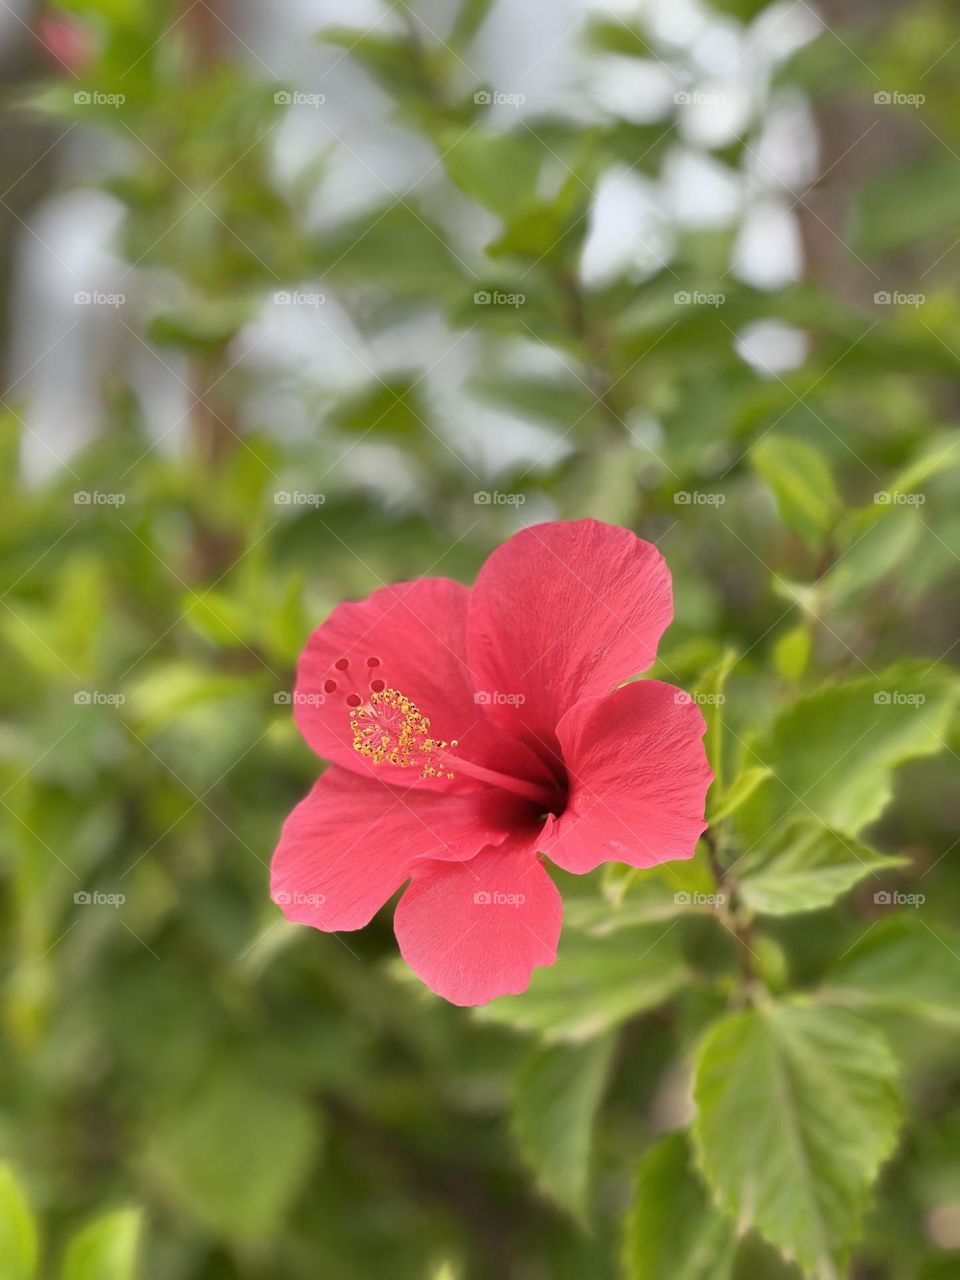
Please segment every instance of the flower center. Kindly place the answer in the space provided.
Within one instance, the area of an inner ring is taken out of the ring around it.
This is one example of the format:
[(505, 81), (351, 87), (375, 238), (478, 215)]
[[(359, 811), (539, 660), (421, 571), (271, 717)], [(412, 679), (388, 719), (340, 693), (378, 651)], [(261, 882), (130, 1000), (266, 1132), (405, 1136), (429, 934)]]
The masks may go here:
[(365, 662), (366, 686), (350, 672), (350, 660), (342, 656), (335, 663), (323, 685), (324, 695), (333, 695), (344, 687), (349, 690), (344, 700), (349, 717), (353, 749), (376, 765), (391, 765), (401, 768), (421, 768), (420, 779), (437, 778), (452, 779), (459, 773), (529, 799), (548, 809), (556, 803), (556, 794), (545, 786), (492, 770), (454, 754), (458, 739), (447, 741), (431, 736), (431, 721), (410, 698), (377, 675), (381, 664), (377, 657), (368, 657)]
[(444, 753), (458, 742), (448, 743), (430, 736), (430, 721), (409, 698), (396, 689), (385, 687), (371, 693), (368, 701), (355, 709), (350, 721), (353, 738), (353, 749), (376, 764), (389, 763), (403, 768), (421, 765), (421, 778), (436, 777), (454, 778), (453, 772), (446, 767)]

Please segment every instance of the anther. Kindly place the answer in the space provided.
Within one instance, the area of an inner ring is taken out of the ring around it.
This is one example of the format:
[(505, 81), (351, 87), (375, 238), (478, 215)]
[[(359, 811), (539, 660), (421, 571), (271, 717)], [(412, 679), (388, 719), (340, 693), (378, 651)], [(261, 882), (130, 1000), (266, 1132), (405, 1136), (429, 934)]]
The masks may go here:
[[(387, 763), (403, 768), (421, 767), (421, 777), (454, 777), (443, 760), (448, 743), (430, 737), (430, 721), (411, 700), (396, 689), (386, 687), (382, 679), (371, 682), (371, 697), (350, 720), (354, 749), (377, 765)], [(348, 697), (348, 705), (359, 706), (359, 698), (355, 703)]]

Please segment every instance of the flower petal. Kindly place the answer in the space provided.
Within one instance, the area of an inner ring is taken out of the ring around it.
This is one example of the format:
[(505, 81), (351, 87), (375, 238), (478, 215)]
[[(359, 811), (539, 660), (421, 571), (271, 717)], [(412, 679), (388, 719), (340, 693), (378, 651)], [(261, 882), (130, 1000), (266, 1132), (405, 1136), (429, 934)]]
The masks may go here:
[(503, 840), (516, 822), (516, 804), (513, 798), (491, 789), (477, 789), (461, 794), (443, 794), (415, 788), (396, 788), (331, 766), (287, 818), (271, 866), (272, 896), (288, 919), (328, 931), (362, 928), (408, 877), (418, 859), (471, 859), (482, 849)]
[(306, 742), (321, 756), (358, 773), (407, 787), (445, 788), (445, 779), (420, 780), (418, 766), (404, 769), (388, 764), (375, 765), (354, 750), (350, 720), (354, 714), (347, 697), (369, 698), (372, 683), (378, 681), (405, 694), (429, 720), (432, 738), (458, 742), (457, 754), (486, 766), (523, 777), (537, 774), (537, 759), (493, 725), (474, 701), (472, 678), (466, 660), (465, 630), (469, 591), (462, 584), (443, 578), (426, 578), (382, 588), (363, 601), (342, 603), (312, 635), (299, 663), (293, 713)]
[(559, 892), (535, 853), (530, 837), (519, 836), (494, 849), (486, 850), (468, 863), (423, 862), (415, 869), (412, 881), (399, 903), (395, 915), (395, 932), (405, 960), (429, 987), (448, 1001), (460, 1006), (483, 1004), (500, 995), (520, 993), (527, 988), (533, 968), (554, 963), (562, 919), (562, 903)]
[(492, 718), (551, 759), (557, 749), (555, 729), (562, 715), (582, 698), (606, 693), (653, 662), (660, 636), (672, 619), (671, 575), (657, 548), (627, 530), (592, 520), (550, 523), (526, 528), (494, 552), (483, 566), (471, 596), (466, 646), (476, 688), (489, 698), (486, 709)]
[(659, 681), (643, 680), (624, 686), (607, 697), (584, 699), (563, 716), (557, 731), (567, 769), (570, 789), (567, 806), (561, 816), (548, 824), (538, 846), (554, 863), (573, 873), (586, 873), (608, 859), (646, 868), (667, 860), (690, 858), (705, 827), (705, 796), (713, 777), (701, 739), (706, 728), (702, 713), (687, 693)]

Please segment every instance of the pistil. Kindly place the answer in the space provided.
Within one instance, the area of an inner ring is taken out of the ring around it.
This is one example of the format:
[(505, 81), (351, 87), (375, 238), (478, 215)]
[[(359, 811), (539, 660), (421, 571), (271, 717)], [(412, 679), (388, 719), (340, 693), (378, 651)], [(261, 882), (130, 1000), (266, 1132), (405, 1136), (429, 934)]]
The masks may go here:
[(448, 752), (443, 752), (443, 761), (457, 772), (474, 778), (531, 800), (550, 810), (557, 798), (556, 793), (545, 787), (529, 781), (512, 777), (470, 762)]

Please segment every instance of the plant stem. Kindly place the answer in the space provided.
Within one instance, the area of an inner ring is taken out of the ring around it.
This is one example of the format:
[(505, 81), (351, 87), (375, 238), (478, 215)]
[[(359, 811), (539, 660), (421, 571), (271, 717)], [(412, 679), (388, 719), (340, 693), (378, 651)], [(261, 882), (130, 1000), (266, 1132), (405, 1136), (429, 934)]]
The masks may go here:
[(615, 426), (615, 436), (618, 440), (627, 430), (623, 416), (620, 412), (614, 394), (615, 382), (606, 365), (604, 340), (593, 331), (588, 321), (582, 288), (574, 270), (561, 269), (558, 273), (559, 284), (568, 299), (568, 321), (571, 332), (582, 345), (586, 356), (585, 369), (589, 386), (606, 417)]
[(751, 991), (761, 981), (753, 964), (753, 951), (751, 945), (753, 934), (753, 918), (751, 913), (738, 907), (736, 883), (721, 864), (716, 836), (713, 828), (708, 827), (702, 838), (708, 850), (708, 861), (716, 882), (718, 892), (724, 900), (719, 903), (721, 921), (736, 940), (740, 971), (740, 987), (737, 995), (744, 1001), (749, 1000)]

